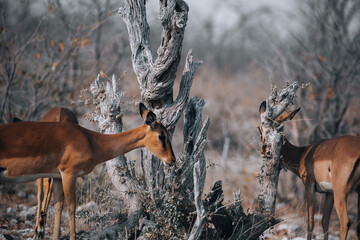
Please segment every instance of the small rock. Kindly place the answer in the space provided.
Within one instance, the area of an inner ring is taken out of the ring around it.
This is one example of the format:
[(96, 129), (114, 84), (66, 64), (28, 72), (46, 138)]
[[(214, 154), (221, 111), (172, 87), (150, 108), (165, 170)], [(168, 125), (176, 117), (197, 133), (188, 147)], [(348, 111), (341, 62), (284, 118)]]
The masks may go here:
[(10, 214), (14, 212), (14, 209), (13, 209), (9, 207), (8, 209), (7, 207), (7, 214)]
[(15, 219), (11, 219), (10, 222), (11, 225), (17, 225), (18, 223), (19, 222)]
[(17, 194), (18, 197), (26, 199), (27, 197), (27, 193), (24, 191), (19, 191)]

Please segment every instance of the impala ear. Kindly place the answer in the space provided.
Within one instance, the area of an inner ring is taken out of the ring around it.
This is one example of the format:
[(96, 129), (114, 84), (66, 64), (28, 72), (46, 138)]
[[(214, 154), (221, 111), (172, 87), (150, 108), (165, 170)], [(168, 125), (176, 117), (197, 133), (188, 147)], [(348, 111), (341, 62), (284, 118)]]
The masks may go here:
[(141, 117), (146, 121), (144, 122), (148, 125), (152, 125), (151, 124), (156, 121), (156, 115), (151, 111), (147, 109), (143, 103), (140, 103), (139, 106), (139, 110)]
[(266, 110), (266, 101), (263, 101), (260, 105), (259, 109), (259, 113), (260, 115), (264, 113)]
[(287, 120), (292, 120), (299, 111), (302, 108), (299, 108), (295, 110), (287, 113), (285, 113), (281, 115), (275, 119), (276, 122), (281, 123)]
[(12, 122), (14, 123), (18, 122), (22, 122), (22, 120), (16, 117), (14, 117)]

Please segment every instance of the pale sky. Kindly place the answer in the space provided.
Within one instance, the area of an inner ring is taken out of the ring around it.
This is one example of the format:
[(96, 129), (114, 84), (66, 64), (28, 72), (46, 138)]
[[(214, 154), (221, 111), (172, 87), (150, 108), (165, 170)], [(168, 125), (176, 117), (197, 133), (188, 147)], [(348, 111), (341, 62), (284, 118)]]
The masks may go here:
[[(246, 0), (221, 0), (223, 1), (215, 0), (185, 0), (188, 4), (190, 9), (187, 29), (195, 29), (201, 26), (197, 26), (202, 20), (210, 18), (214, 19), (213, 23), (215, 23), (215, 30), (220, 32), (235, 23), (238, 18), (239, 18), (240, 12), (246, 12), (254, 10), (263, 6), (266, 6), (273, 10), (275, 17), (271, 20), (277, 25), (276, 27), (280, 29), (296, 28), (298, 23), (294, 18), (296, 18), (296, 13), (294, 9), (298, 9), (297, 6), (298, 2), (295, 0), (274, 0), (270, 1), (266, 0), (256, 0), (250, 1)], [(150, 0), (147, 2), (148, 16), (149, 24), (153, 21), (158, 21), (157, 14), (159, 6), (158, 1), (154, 0)]]

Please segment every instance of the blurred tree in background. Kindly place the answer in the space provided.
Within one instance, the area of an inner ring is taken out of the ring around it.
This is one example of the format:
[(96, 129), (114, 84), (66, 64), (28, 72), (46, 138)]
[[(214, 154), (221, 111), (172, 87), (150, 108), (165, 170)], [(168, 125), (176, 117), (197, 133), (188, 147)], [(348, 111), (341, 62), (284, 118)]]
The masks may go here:
[[(0, 123), (10, 122), (13, 116), (19, 116), (26, 120), (34, 120), (51, 106), (67, 104), (76, 92), (80, 90), (88, 80), (101, 70), (105, 72), (111, 71), (115, 73), (122, 72), (120, 60), (126, 45), (126, 38), (122, 39), (122, 29), (111, 23), (114, 12), (119, 1), (105, 1), (100, 4), (98, 1), (84, 1), (66, 2), (58, 0), (54, 1), (11, 1), (1, 0), (0, 5), (1, 13), (1, 36), (0, 49), (1, 53), (0, 70), (0, 89), (2, 97), (0, 101)], [(106, 32), (107, 39), (101, 38), (102, 32)]]
[(304, 84), (310, 84), (300, 93), (297, 103), (302, 106), (301, 119), (298, 123), (298, 128), (302, 131), (300, 142), (305, 143), (346, 134), (359, 134), (359, 116), (358, 112), (360, 84), (360, 5), (360, 1), (342, 0), (336, 1), (332, 0), (318, 1), (308, 0), (302, 7), (300, 12), (302, 19), (303, 27), (299, 33), (294, 33), (290, 47), (279, 47), (278, 52), (279, 61), (277, 61), (279, 73), (277, 78), (289, 81), (297, 81)]

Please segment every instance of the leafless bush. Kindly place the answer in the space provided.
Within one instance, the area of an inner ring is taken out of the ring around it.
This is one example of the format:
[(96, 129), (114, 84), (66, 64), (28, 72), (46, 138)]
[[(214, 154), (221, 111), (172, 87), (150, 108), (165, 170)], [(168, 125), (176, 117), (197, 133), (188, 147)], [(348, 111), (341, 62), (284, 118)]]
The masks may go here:
[(359, 115), (352, 110), (358, 103), (360, 60), (360, 29), (355, 27), (359, 20), (360, 6), (359, 2), (346, 0), (336, 1), (315, 1), (309, 0), (301, 12), (304, 26), (302, 33), (292, 35), (295, 42), (290, 48), (279, 48), (278, 51), (280, 75), (276, 74), (276, 79), (293, 80), (303, 84), (309, 84), (306, 91), (302, 91), (298, 98), (298, 102), (304, 106), (298, 126), (302, 133), (299, 137), (302, 143), (315, 141), (324, 138), (330, 138), (338, 135), (358, 133), (359, 129), (358, 119)]

